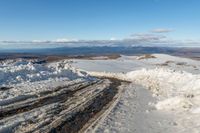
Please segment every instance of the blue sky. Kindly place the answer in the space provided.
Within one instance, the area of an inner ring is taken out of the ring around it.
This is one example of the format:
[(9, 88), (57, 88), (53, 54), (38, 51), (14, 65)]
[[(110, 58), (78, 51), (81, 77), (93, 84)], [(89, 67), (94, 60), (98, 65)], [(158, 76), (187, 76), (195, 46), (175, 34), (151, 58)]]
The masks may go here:
[[(157, 36), (166, 36), (168, 40), (172, 40), (183, 41), (188, 40), (195, 43), (199, 41), (200, 27), (200, 7), (199, 9), (200, 0), (0, 0), (0, 40), (16, 41), (17, 40), (21, 41), (42, 40), (97, 40), (122, 39), (131, 38), (132, 35), (141, 34), (150, 36), (149, 34)], [(162, 33), (154, 32), (152, 31), (162, 31)]]

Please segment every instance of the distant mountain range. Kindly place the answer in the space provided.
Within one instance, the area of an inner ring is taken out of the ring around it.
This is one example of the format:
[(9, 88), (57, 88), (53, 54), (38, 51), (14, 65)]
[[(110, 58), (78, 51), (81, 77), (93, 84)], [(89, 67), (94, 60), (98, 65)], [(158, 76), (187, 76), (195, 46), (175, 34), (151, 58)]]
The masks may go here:
[(140, 46), (134, 47), (113, 47), (104, 46), (100, 47), (67, 47), (53, 48), (33, 49), (25, 49), (5, 50), (0, 50), (0, 58), (6, 58), (14, 56), (21, 57), (25, 57), (29, 55), (34, 56), (47, 56), (51, 55), (64, 56), (75, 56), (102, 55), (120, 54), (129, 55), (144, 54), (161, 53), (175, 55), (195, 55), (199, 56), (200, 54), (200, 48), (181, 48), (175, 47), (177, 48), (171, 47), (138, 47)]

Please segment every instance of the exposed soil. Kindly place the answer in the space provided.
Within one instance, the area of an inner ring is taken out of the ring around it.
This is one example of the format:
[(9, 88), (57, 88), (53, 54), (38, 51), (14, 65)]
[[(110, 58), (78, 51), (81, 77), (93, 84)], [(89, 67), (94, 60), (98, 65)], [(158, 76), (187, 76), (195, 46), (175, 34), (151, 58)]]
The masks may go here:
[[(25, 55), (21, 54), (17, 54), (15, 55), (11, 55), (5, 58), (0, 58), (0, 62), (8, 59), (12, 59), (15, 60), (19, 58), (30, 60), (39, 60), (34, 62), (35, 63), (40, 64), (50, 62), (54, 62), (67, 59), (79, 59), (96, 60), (102, 60), (117, 59), (121, 57), (120, 54), (110, 54), (94, 55), (35, 55), (23, 54)], [(103, 55), (105, 58), (99, 58), (97, 57), (102, 57)]]
[(12, 87), (0, 87), (0, 91), (2, 91), (10, 89)]
[(120, 86), (122, 81), (115, 79), (110, 79), (111, 83), (109, 88), (105, 89), (102, 94), (97, 97), (96, 98), (90, 105), (83, 110), (80, 111), (75, 114), (74, 114), (68, 119), (60, 125), (57, 127), (54, 128), (49, 132), (54, 133), (76, 133), (80, 131), (88, 121), (97, 115), (105, 106), (111, 102), (112, 102), (113, 97), (115, 96), (118, 91), (118, 87)]
[(156, 58), (156, 57), (150, 54), (146, 54), (138, 58), (138, 60), (148, 59), (152, 58)]

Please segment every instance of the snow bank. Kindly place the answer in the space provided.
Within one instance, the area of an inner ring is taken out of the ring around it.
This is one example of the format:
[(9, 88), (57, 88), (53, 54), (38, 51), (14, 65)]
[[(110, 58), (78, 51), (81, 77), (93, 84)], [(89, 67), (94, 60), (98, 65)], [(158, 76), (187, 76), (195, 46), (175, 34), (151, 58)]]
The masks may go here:
[(87, 77), (87, 74), (79, 71), (73, 67), (72, 67), (68, 61), (64, 61), (47, 65), (41, 64), (35, 64), (31, 62), (19, 60), (19, 61), (14, 62), (8, 61), (10, 62), (5, 62), (0, 65), (0, 85), (5, 86), (5, 85), (9, 85), (28, 82), (32, 82), (46, 80), (52, 79), (67, 78), (70, 80), (76, 79), (82, 77)]
[(111, 77), (129, 81), (142, 85), (149, 89), (153, 94), (153, 96), (157, 97), (158, 99), (158, 103), (154, 106), (158, 109), (173, 110), (177, 109), (190, 110), (200, 107), (200, 75), (194, 75), (190, 73), (182, 71), (176, 71), (171, 69), (163, 68), (157, 68), (153, 69), (143, 69), (129, 72), (125, 74), (121, 73), (108, 73), (100, 72), (102, 73), (96, 72), (90, 72), (90, 74), (94, 76)]
[[(52, 91), (59, 87), (69, 86), (71, 85), (85, 83), (92, 81), (97, 79), (91, 77), (86, 73), (82, 71), (78, 70), (71, 66), (69, 61), (66, 61), (68, 60), (47, 64), (35, 64), (33, 61), (29, 60), (6, 60), (8, 61), (1, 62), (0, 69), (0, 106), (7, 105), (5, 104), (12, 103), (17, 100), (31, 98), (37, 95), (37, 96), (44, 92)], [(3, 88), (7, 88), (8, 89), (3, 89)]]
[(159, 109), (168, 109), (172, 110), (181, 108), (184, 109), (188, 110), (188, 109), (200, 106), (200, 102), (199, 98), (200, 92), (200, 75), (194, 75), (190, 73), (179, 71), (175, 71), (170, 69), (158, 68), (156, 69), (148, 70), (146, 69), (135, 71), (130, 72), (126, 74), (127, 79), (143, 85), (147, 87), (152, 91), (154, 95), (158, 96), (158, 97), (160, 101), (157, 103), (156, 108)]
[(169, 69), (163, 68), (155, 68), (157, 69), (153, 69), (147, 70), (149, 69), (144, 69), (127, 73), (126, 76), (128, 80), (138, 82), (136, 83), (142, 84), (149, 88), (149, 89), (153, 91), (154, 94), (163, 95), (161, 96), (169, 97), (175, 95), (181, 95), (191, 93), (200, 89), (200, 75), (193, 75), (193, 74), (181, 71), (177, 71)]

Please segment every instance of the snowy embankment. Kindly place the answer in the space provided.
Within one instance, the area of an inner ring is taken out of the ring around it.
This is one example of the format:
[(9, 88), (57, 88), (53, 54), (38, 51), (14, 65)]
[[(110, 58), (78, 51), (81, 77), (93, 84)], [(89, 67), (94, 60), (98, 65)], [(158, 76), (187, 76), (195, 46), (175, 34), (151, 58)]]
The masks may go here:
[(36, 64), (33, 62), (22, 60), (17, 61), (12, 63), (9, 63), (12, 61), (3, 62), (1, 66), (0, 64), (0, 82), (1, 86), (5, 86), (15, 84), (23, 83), (40, 81), (45, 80), (50, 80), (62, 78), (67, 78), (65, 79), (71, 80), (76, 79), (80, 77), (84, 77), (87, 76), (86, 73), (81, 72), (76, 70), (75, 68), (71, 67), (68, 61), (59, 62), (57, 63), (53, 63), (48, 65), (40, 64)]
[(63, 61), (55, 63), (48, 64), (35, 64), (34, 62), (23, 60), (11, 61), (13, 60), (9, 60), (5, 62), (4, 61), (0, 67), (0, 88), (6, 87), (7, 89), (3, 91), (0, 91), (0, 105), (5, 104), (6, 104), (9, 99), (11, 101), (15, 100), (12, 98), (19, 99), (20, 99), (27, 96), (28, 95), (38, 94), (44, 91), (52, 90), (53, 89), (59, 86), (64, 86), (76, 83), (77, 82), (84, 82), (90, 79), (92, 79), (84, 72), (78, 71), (73, 67), (69, 65), (71, 64), (67, 61)]
[[(90, 67), (90, 63), (91, 65), (98, 64), (100, 68), (92, 71), (88, 70), (88, 73), (93, 76), (110, 77), (128, 81), (132, 82), (132, 83), (141, 85), (148, 89), (156, 100), (153, 104), (149, 103), (156, 109), (160, 112), (170, 114), (174, 117), (173, 120), (175, 124), (170, 127), (166, 127), (164, 123), (163, 128), (168, 128), (177, 127), (177, 131), (182, 132), (195, 132), (200, 130), (200, 122), (198, 118), (200, 117), (200, 76), (199, 72), (200, 68), (200, 62), (189, 59), (172, 56), (159, 54), (153, 54), (151, 58), (146, 58), (146, 56), (123, 56), (115, 61), (111, 60), (102, 62), (103, 61), (85, 61)], [(127, 73), (120, 71), (118, 72), (114, 71), (122, 68), (123, 69), (125, 65)], [(79, 68), (82, 68), (82, 64), (85, 62), (80, 60), (78, 61), (76, 60), (80, 66)], [(107, 71), (105, 72), (101, 69), (106, 69), (112, 67), (111, 72)], [(117, 122), (118, 115), (114, 117), (112, 121)], [(131, 98), (127, 96), (126, 102), (130, 102)], [(154, 119), (151, 119), (153, 124)], [(131, 113), (130, 111), (125, 113)], [(127, 89), (132, 89), (131, 87)], [(165, 130), (161, 132), (166, 132)], [(136, 69), (133, 68), (136, 66)]]
[[(84, 72), (78, 70), (71, 66), (69, 62), (65, 61), (57, 62), (49, 64), (37, 64), (33, 61), (21, 60), (14, 61), (10, 60), (8, 61), (1, 62), (0, 69), (0, 132), (14, 132), (18, 133), (29, 132), (51, 132), (55, 131), (66, 132), (66, 130), (70, 132), (74, 131), (75, 132), (81, 129), (84, 124), (96, 113), (97, 113), (114, 97), (115, 93), (111, 93), (110, 86), (111, 82), (107, 80), (100, 80), (89, 76)], [(74, 127), (73, 123), (77, 123), (78, 124)], [(84, 114), (88, 116), (81, 115), (79, 114)], [(106, 99), (108, 100), (101, 100)]]
[(133, 71), (129, 72), (125, 74), (119, 73), (120, 74), (114, 73), (89, 72), (90, 74), (94, 76), (111, 77), (120, 79), (133, 82), (144, 86), (148, 88), (153, 94), (155, 97), (156, 95), (159, 100), (159, 101), (156, 105), (156, 109), (176, 110), (180, 109), (187, 110), (194, 112), (200, 111), (200, 75), (194, 75), (190, 73), (186, 72), (178, 71), (173, 70), (164, 68), (157, 68), (153, 69), (145, 69)]

